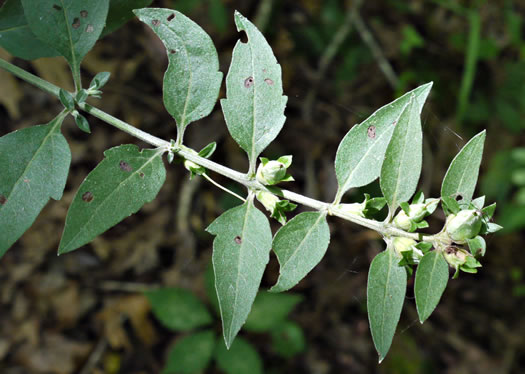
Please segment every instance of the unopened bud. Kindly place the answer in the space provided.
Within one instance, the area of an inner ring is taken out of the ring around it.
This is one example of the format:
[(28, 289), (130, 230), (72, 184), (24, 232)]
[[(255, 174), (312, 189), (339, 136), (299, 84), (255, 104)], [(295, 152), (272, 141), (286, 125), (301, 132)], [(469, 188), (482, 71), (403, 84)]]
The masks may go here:
[(446, 226), (446, 230), (448, 234), (451, 239), (457, 242), (463, 242), (469, 239), (471, 239), (478, 235), (480, 231), (482, 223), (482, 218), (480, 213), (476, 210), (464, 210), (459, 212), (454, 216), (450, 216), (448, 222)]
[(340, 204), (339, 207), (342, 212), (357, 215), (362, 217), (366, 217), (365, 216), (363, 212), (365, 208), (365, 204), (361, 203), (352, 203), (348, 204)]
[(273, 185), (278, 183), (285, 178), (287, 169), (283, 162), (273, 160), (267, 162), (264, 165), (261, 163), (258, 168), (256, 176), (257, 180), (261, 183), (265, 185)]
[(416, 247), (414, 247), (417, 243), (414, 239), (403, 237), (395, 237), (393, 241), (394, 248), (400, 253), (412, 250)]
[(256, 195), (258, 201), (262, 203), (266, 210), (267, 210), (272, 213), (273, 213), (275, 209), (278, 202), (280, 201), (278, 197), (271, 193), (266, 191), (258, 191)]
[(446, 248), (443, 252), (444, 257), (451, 267), (456, 268), (456, 269), (467, 262), (467, 260), (469, 253), (465, 250), (461, 248), (451, 246)]

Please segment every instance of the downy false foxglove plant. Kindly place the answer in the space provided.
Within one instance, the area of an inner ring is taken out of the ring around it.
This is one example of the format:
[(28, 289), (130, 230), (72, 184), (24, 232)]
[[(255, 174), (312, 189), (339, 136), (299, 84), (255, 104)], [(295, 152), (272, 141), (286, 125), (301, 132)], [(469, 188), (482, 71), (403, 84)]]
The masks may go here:
[[(265, 38), (251, 22), (236, 11), (235, 20), (238, 31), (246, 33), (248, 41), (235, 44), (226, 83), (226, 97), (220, 101), (226, 124), (231, 135), (248, 156), (249, 168), (244, 174), (209, 160), (215, 149), (215, 142), (198, 152), (184, 145), (184, 134), (189, 124), (209, 115), (216, 104), (223, 76), (212, 40), (197, 24), (179, 12), (168, 9), (139, 8), (149, 5), (150, 0), (7, 0), (0, 12), (0, 46), (15, 56), (25, 59), (60, 55), (70, 64), (76, 92), (68, 92), (4, 60), (0, 60), (0, 67), (58, 98), (65, 108), (49, 123), (12, 132), (0, 137), (0, 256), (30, 227), (50, 197), (56, 200), (62, 197), (71, 160), (71, 151), (61, 131), (62, 120), (71, 114), (82, 131), (91, 132), (85, 112), (151, 145), (151, 149), (140, 149), (131, 143), (105, 150), (105, 159), (83, 180), (69, 209), (58, 251), (61, 255), (83, 246), (155, 198), (165, 180), (166, 172), (163, 156), (170, 162), (175, 158), (182, 159), (191, 176), (199, 175), (214, 183), (208, 172), (221, 174), (246, 187), (249, 194), (242, 204), (223, 213), (206, 230), (214, 236), (212, 260), (226, 346), (230, 346), (249, 314), (272, 249), (280, 263), (280, 276), (270, 292), (281, 292), (292, 288), (320, 262), (328, 248), (330, 237), (327, 216), (336, 216), (376, 231), (383, 236), (387, 248), (371, 262), (368, 278), (367, 301), (370, 329), (381, 362), (389, 350), (404, 302), (407, 278), (415, 265), (415, 298), (420, 321), (424, 322), (436, 307), (449, 279), (449, 267), (474, 274), (486, 249), (484, 236), (501, 228), (491, 221), (496, 204), (485, 206), (484, 197), (473, 199), (485, 138), (484, 131), (472, 138), (453, 160), (443, 180), (440, 198), (427, 198), (416, 192), (422, 165), (422, 133), (420, 113), (433, 83), (424, 84), (379, 109), (363, 122), (352, 127), (340, 143), (335, 160), (335, 171), (339, 187), (333, 202), (323, 202), (280, 188), (282, 182), (294, 181), (287, 171), (292, 161), (292, 155), (270, 160), (259, 156), (276, 137), (284, 125), (287, 97), (283, 96), (281, 68)], [(142, 131), (88, 104), (85, 99), (100, 97), (110, 74), (98, 73), (87, 88), (83, 87), (80, 71), (81, 61), (98, 39), (121, 26), (134, 14), (155, 32), (166, 47), (169, 63), (164, 79), (164, 105), (175, 121), (177, 132), (175, 140), (167, 141)], [(364, 202), (341, 204), (342, 196), (350, 189), (367, 185), (379, 177), (382, 197), (365, 196)], [(437, 235), (418, 232), (429, 225), (424, 220), (435, 211), (440, 202), (447, 218), (443, 228)], [(273, 235), (267, 216), (254, 205), (256, 198), (283, 226)], [(287, 222), (286, 214), (295, 208), (297, 203), (314, 209), (300, 213)], [(378, 221), (372, 217), (387, 205), (386, 220)]]

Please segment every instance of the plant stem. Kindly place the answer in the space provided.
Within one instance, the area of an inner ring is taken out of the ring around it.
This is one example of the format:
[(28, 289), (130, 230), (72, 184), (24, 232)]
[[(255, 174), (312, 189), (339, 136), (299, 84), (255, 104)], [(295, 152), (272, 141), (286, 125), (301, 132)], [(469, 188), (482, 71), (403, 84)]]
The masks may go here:
[[(79, 108), (107, 123), (147, 143), (166, 151), (170, 150), (182, 157), (247, 187), (250, 191), (249, 199), (254, 197), (252, 191), (261, 190), (271, 192), (266, 187), (255, 179), (249, 177), (250, 173), (244, 174), (202, 157), (194, 150), (183, 145), (171, 145), (171, 143), (143, 131), (105, 112), (86, 103), (81, 103)], [(281, 190), (280, 197), (307, 206), (316, 210), (325, 212), (329, 215), (336, 216), (376, 231), (385, 236), (398, 236), (411, 238), (417, 240), (434, 241), (434, 236), (427, 236), (417, 233), (409, 233), (397, 228), (390, 224), (369, 219), (341, 211), (337, 204), (331, 204), (314, 199), (286, 190)], [(0, 67), (31, 84), (53, 95), (58, 98), (60, 88), (0, 58)], [(240, 196), (236, 196), (243, 200)]]

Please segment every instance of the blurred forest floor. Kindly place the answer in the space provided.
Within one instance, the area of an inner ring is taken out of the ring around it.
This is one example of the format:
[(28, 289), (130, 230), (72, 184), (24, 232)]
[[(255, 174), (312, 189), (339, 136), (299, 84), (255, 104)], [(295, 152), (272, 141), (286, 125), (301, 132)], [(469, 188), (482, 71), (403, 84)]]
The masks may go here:
[[(339, 142), (351, 127), (394, 98), (420, 84), (433, 80), (433, 89), (422, 115), (425, 141), (423, 174), (420, 185), (426, 196), (437, 197), (443, 175), (456, 152), (475, 134), (486, 128), (488, 132), (478, 194), (498, 202), (496, 222), (506, 226), (505, 232), (489, 238), (487, 252), (479, 275), (462, 274), (458, 280), (451, 281), (437, 310), (423, 326), (418, 323), (410, 280), (407, 299), (390, 353), (382, 364), (378, 366), (366, 316), (366, 281), (369, 262), (384, 246), (377, 234), (334, 218), (329, 220), (332, 238), (326, 257), (293, 291), (304, 295), (304, 301), (296, 307), (291, 317), (305, 329), (307, 350), (287, 360), (277, 357), (269, 345), (269, 337), (241, 332), (262, 354), (266, 373), (524, 373), (525, 365), (525, 194), (520, 187), (525, 167), (513, 158), (515, 150), (525, 146), (525, 0), (475, 1), (314, 1), (158, 0), (152, 6), (177, 8), (208, 31), (217, 46), (222, 71), (226, 74), (237, 35), (232, 19), (235, 8), (261, 27), (283, 69), (284, 92), (288, 95), (287, 122), (278, 139), (263, 153), (267, 158), (291, 153), (295, 159), (290, 171), (297, 181), (290, 188), (311, 197), (332, 202), (337, 186), (332, 162)], [(91, 117), (92, 135), (83, 134), (70, 119), (63, 128), (73, 153), (72, 168), (63, 200), (50, 202), (30, 230), (8, 252), (0, 262), (0, 373), (5, 374), (158, 373), (163, 367), (170, 344), (181, 336), (164, 329), (153, 317), (143, 291), (163, 285), (188, 288), (205, 301), (204, 272), (211, 258), (212, 237), (203, 230), (219, 214), (238, 202), (199, 178), (190, 180), (181, 165), (170, 166), (167, 181), (156, 200), (85, 247), (67, 255), (55, 256), (67, 209), (80, 183), (102, 158), (104, 149), (136, 140)], [(85, 83), (99, 70), (113, 73), (101, 100), (93, 102), (102, 109), (166, 140), (175, 137), (175, 125), (162, 103), (162, 79), (167, 63), (164, 47), (151, 30), (136, 20), (101, 40), (83, 63)], [(0, 134), (49, 121), (61, 108), (57, 100), (0, 70)], [(212, 115), (189, 127), (186, 142), (196, 150), (214, 140), (219, 144), (213, 159), (237, 170), (248, 170), (245, 155), (229, 136), (218, 105)], [(73, 89), (67, 64), (62, 59), (41, 59), (31, 62), (13, 59), (0, 49), (0, 55), (66, 89)], [(278, 263), (273, 257), (263, 280), (263, 287), (271, 286), (278, 276)], [(347, 195), (346, 202), (361, 201), (363, 192), (378, 193), (377, 184)], [(429, 231), (441, 229), (444, 216), (435, 213)], [(215, 176), (218, 181), (235, 189), (228, 180)], [(221, 372), (212, 366), (206, 373)]]

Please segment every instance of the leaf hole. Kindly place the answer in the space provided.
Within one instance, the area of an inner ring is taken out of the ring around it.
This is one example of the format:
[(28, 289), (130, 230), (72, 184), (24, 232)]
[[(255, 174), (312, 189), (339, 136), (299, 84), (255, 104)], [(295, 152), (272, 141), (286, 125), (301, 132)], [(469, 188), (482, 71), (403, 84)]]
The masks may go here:
[(88, 11), (84, 10), (83, 9), (80, 13), (81, 17), (86, 18), (88, 15)]
[(79, 28), (81, 24), (80, 25), (80, 20), (77, 16), (73, 21), (72, 26), (74, 29), (78, 29)]
[(254, 81), (253, 77), (249, 76), (251, 77), (246, 78), (244, 82), (244, 87), (249, 88), (254, 85)]
[(238, 244), (242, 244), (242, 240), (240, 236), (236, 236), (234, 239), (235, 243)]
[(167, 21), (170, 22), (175, 18), (175, 13), (172, 13), (171, 15), (167, 17)]
[(462, 195), (461, 194), (457, 194), (455, 198), (456, 201), (459, 201), (463, 199)]
[(376, 136), (376, 127), (373, 125), (372, 125), (368, 127), (367, 132), (367, 136), (372, 139), (374, 139)]
[(88, 24), (86, 28), (85, 32), (90, 33), (94, 31), (94, 29), (93, 25), (89, 24)]
[(142, 172), (139, 173), (140, 178), (144, 178), (145, 176), (146, 175)]
[(158, 26), (160, 25), (160, 21), (158, 19), (154, 19), (153, 21), (152, 19), (152, 25), (154, 26)]
[(4, 195), (0, 195), (0, 205), (4, 205), (7, 201), (7, 199)]
[(240, 41), (244, 44), (246, 44), (248, 41), (248, 37), (245, 31), (243, 30), (241, 31), (240, 32)]
[(82, 195), (82, 200), (88, 203), (90, 203), (93, 199), (94, 197), (92, 192), (88, 191)]
[(263, 80), (265, 81), (263, 82), (266, 82), (269, 86), (270, 84), (270, 86), (274, 84), (274, 81), (272, 79), (268, 78), (267, 78)]
[(131, 172), (133, 169), (128, 163), (122, 160), (119, 163), (119, 165), (120, 169), (126, 172)]
[(62, 10), (62, 7), (56, 4), (54, 4), (53, 6), (53, 10), (54, 9), (58, 11)]

